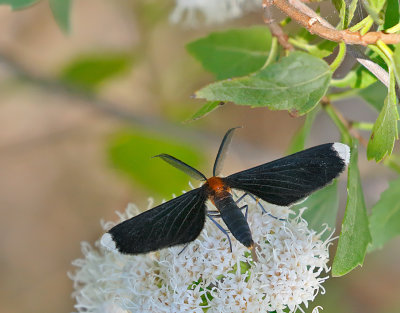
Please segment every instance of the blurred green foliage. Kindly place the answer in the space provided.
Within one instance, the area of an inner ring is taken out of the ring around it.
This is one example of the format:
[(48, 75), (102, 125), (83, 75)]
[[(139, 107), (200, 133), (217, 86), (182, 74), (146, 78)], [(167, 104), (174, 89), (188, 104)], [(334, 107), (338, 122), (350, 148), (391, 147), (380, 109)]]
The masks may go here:
[(212, 33), (208, 36), (197, 40), (190, 43), (186, 46), (189, 53), (193, 55), (198, 61), (200, 61), (205, 69), (215, 74), (217, 79), (223, 79), (246, 75), (258, 70), (263, 66), (267, 59), (270, 51), (272, 37), (267, 27), (256, 26), (254, 27), (239, 29), (234, 29), (223, 32), (218, 32)]
[(10, 5), (13, 10), (22, 9), (32, 5), (41, 0), (0, 0), (0, 4), (3, 4)]
[[(161, 160), (157, 158), (152, 159), (152, 157), (161, 153), (167, 153), (177, 158), (203, 172), (205, 161), (205, 157), (204, 152), (195, 147), (183, 142), (178, 141), (173, 138), (153, 133), (136, 130), (125, 130), (117, 133), (110, 139), (109, 143), (108, 154), (113, 166), (131, 180), (135, 186), (141, 185), (149, 190), (152, 194), (156, 194), (169, 200), (174, 192), (178, 196), (182, 190), (189, 190), (188, 184), (190, 177)], [(194, 181), (194, 186), (198, 185), (198, 181)]]
[(339, 207), (339, 201), (336, 181), (326, 187), (311, 194), (305, 201), (295, 205), (293, 208), (296, 211), (305, 207), (307, 208), (301, 216), (308, 222), (310, 229), (314, 230), (318, 233), (325, 229), (326, 225), (328, 226), (328, 230), (323, 233), (321, 237), (322, 240), (327, 239), (335, 228), (338, 209)]
[(72, 4), (72, 0), (49, 0), (50, 7), (52, 11), (54, 17), (59, 26), (64, 32), (68, 33), (70, 30), (70, 13)]
[(71, 62), (62, 69), (60, 76), (61, 80), (69, 84), (80, 88), (84, 90), (88, 90), (92, 91), (99, 87), (103, 82), (122, 74), (130, 69), (134, 60), (131, 55), (124, 53), (104, 53), (102, 54), (97, 54), (81, 56)]
[(224, 102), (218, 101), (211, 101), (209, 102), (208, 102), (199, 109), (191, 118), (191, 120), (196, 120), (206, 116), (206, 115), (220, 107), (220, 106), (224, 104)]
[(400, 234), (400, 203), (399, 199), (400, 183), (400, 177), (390, 183), (388, 188), (381, 194), (381, 199), (373, 206), (371, 216), (369, 217), (370, 229), (372, 237), (372, 242), (369, 248), (370, 251), (380, 248), (390, 239)]

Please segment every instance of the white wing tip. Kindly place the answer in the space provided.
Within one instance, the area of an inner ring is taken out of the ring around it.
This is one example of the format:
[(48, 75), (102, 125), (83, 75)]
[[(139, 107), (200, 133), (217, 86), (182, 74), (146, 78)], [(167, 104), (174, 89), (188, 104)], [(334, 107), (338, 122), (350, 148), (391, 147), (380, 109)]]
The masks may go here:
[(113, 251), (117, 251), (116, 244), (112, 237), (109, 233), (105, 233), (101, 238), (100, 242), (102, 246), (108, 249), (109, 250)]
[(350, 158), (350, 149), (348, 145), (341, 143), (335, 142), (332, 147), (337, 153), (340, 158), (344, 161), (346, 165), (348, 165)]

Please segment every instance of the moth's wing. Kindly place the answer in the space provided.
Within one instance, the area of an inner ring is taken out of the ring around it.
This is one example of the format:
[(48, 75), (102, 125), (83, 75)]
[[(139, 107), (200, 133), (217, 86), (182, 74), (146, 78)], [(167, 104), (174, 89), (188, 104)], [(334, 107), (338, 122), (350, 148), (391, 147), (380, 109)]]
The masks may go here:
[(180, 244), (184, 244), (195, 240), (200, 233), (204, 226), (206, 213), (205, 208), (206, 194), (204, 188), (197, 188), (136, 216), (117, 225), (103, 235), (101, 243), (110, 249), (117, 250), (122, 253), (127, 254), (135, 254), (144, 253)]
[(268, 163), (234, 174), (223, 179), (228, 186), (248, 192), (270, 203), (283, 206), (287, 206), (297, 202), (317, 190), (328, 184), (344, 170), (349, 161), (350, 155), (350, 150), (347, 145), (339, 143), (330, 143), (313, 147)]

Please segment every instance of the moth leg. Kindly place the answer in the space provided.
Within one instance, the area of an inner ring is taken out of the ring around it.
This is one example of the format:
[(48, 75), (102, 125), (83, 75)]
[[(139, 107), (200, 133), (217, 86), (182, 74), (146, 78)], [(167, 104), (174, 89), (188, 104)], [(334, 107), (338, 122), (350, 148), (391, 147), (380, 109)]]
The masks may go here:
[(241, 210), (245, 209), (245, 218), (247, 221), (248, 213), (248, 205), (243, 205), (245, 206), (240, 207), (240, 211)]
[(230, 248), (230, 252), (232, 252), (232, 245), (230, 237), (228, 233), (219, 223), (214, 220), (214, 219), (211, 215), (207, 215), (214, 224), (226, 235), (229, 243)]
[(220, 218), (221, 217), (219, 211), (207, 211), (207, 215), (212, 216), (218, 218)]
[(246, 195), (253, 199), (256, 203), (261, 209), (264, 215), (265, 214), (266, 214), (271, 217), (277, 220), (282, 221), (286, 221), (286, 219), (280, 218), (277, 217), (266, 211), (262, 204), (260, 203), (260, 199), (256, 197), (249, 193), (245, 193), (244, 195)]
[[(248, 195), (250, 195), (248, 193), (244, 193), (243, 195), (238, 198), (235, 202), (237, 204), (242, 200)], [(233, 194), (237, 197), (236, 193)]]

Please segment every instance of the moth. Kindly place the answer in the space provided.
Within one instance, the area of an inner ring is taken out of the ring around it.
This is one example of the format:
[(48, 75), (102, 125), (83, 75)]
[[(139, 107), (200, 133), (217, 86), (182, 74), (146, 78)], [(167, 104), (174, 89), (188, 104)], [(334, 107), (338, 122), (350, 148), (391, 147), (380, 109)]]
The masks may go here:
[[(230, 243), (229, 235), (215, 219), (221, 218), (232, 235), (242, 244), (251, 249), (254, 244), (249, 226), (243, 211), (244, 207), (239, 207), (231, 194), (234, 189), (240, 190), (257, 199), (261, 199), (269, 203), (281, 206), (289, 206), (300, 201), (315, 191), (325, 186), (331, 182), (343, 172), (350, 159), (350, 150), (347, 145), (340, 143), (328, 143), (316, 146), (264, 164), (224, 177), (219, 177), (225, 157), (227, 149), (232, 139), (235, 128), (231, 128), (226, 133), (220, 145), (213, 168), (213, 176), (208, 178), (198, 170), (168, 154), (161, 154), (156, 156), (193, 178), (205, 182), (201, 186), (169, 201), (157, 206), (115, 226), (102, 236), (101, 244), (111, 250), (115, 250), (124, 254), (139, 254), (177, 245), (187, 244), (196, 239), (204, 227), (207, 215), (227, 235)], [(218, 211), (208, 211), (206, 207), (206, 200), (211, 201)]]

